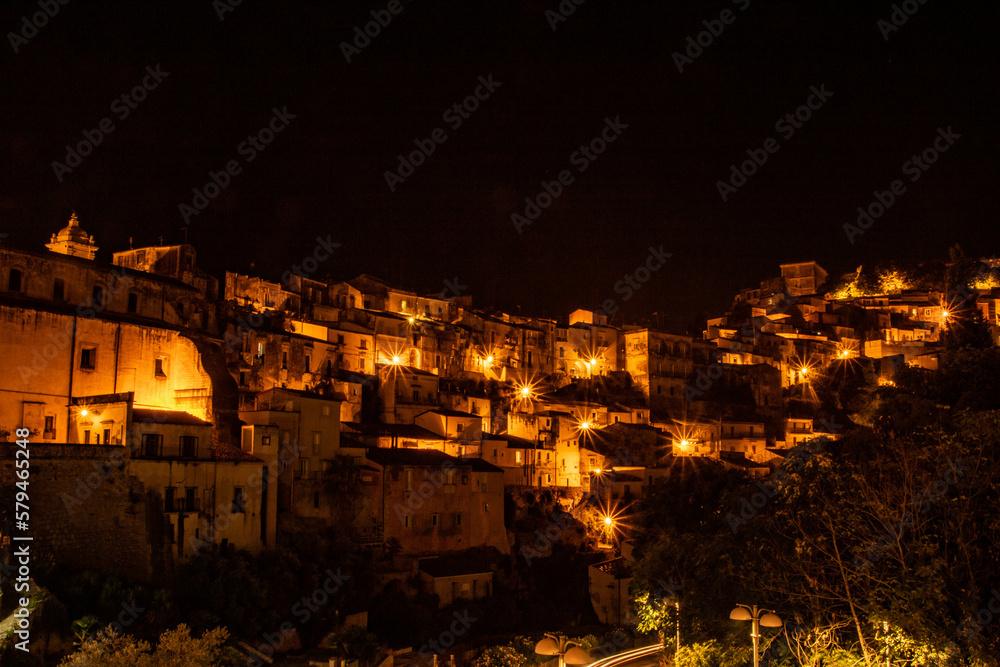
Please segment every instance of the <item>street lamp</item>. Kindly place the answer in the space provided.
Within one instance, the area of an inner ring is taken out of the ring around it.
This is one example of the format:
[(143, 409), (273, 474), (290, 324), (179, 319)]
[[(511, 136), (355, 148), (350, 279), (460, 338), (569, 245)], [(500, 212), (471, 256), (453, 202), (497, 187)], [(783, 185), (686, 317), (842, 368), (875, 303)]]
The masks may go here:
[(551, 656), (555, 655), (559, 656), (559, 667), (566, 665), (583, 665), (592, 662), (593, 658), (579, 644), (568, 639), (565, 635), (545, 633), (545, 638), (536, 644), (535, 652), (540, 655)]
[(752, 621), (752, 630), (751, 635), (753, 642), (753, 647), (754, 667), (759, 667), (759, 651), (760, 627), (764, 627), (773, 628), (782, 627), (782, 622), (780, 618), (769, 610), (758, 610), (757, 605), (749, 606), (740, 604), (731, 611), (730, 619), (740, 621)]

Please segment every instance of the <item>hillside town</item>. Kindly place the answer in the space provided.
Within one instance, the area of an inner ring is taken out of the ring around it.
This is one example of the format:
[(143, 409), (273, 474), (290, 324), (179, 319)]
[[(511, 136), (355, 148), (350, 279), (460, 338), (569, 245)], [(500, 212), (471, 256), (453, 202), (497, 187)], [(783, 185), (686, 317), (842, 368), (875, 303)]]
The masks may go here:
[[(1000, 330), (1000, 260), (982, 259), (971, 289), (949, 277), (947, 261), (923, 277), (892, 268), (865, 282), (862, 269), (836, 277), (812, 260), (787, 263), (735, 295), (729, 312), (709, 319), (700, 335), (677, 334), (640, 325), (614, 324), (599, 312), (580, 309), (565, 316), (533, 317), (476, 308), (473, 295), (419, 294), (367, 274), (341, 281), (319, 279), (306, 263), (276, 280), (227, 272), (221, 280), (198, 268), (196, 248), (187, 244), (115, 249), (110, 263), (99, 260), (97, 243), (74, 214), (42, 250), (0, 246), (0, 365), (0, 437), (11, 443), (16, 428), (30, 431), (34, 513), (33, 548), (60, 565), (117, 572), (140, 581), (152, 581), (202, 552), (259, 552), (299, 536), (335, 529), (364, 549), (391, 550), (396, 567), (445, 605), (491, 597), (499, 556), (532, 557), (510, 528), (520, 492), (552, 489), (568, 512), (590, 503), (611, 527), (616, 514), (675, 468), (708, 460), (752, 478), (769, 476), (794, 448), (817, 438), (836, 442), (852, 415), (823, 389), (829, 378), (859, 372), (888, 387), (902, 368), (937, 369), (944, 332), (960, 308), (974, 308), (996, 338)], [(604, 541), (605, 557), (590, 566), (590, 598), (600, 621), (620, 625), (630, 580), (627, 535)], [(0, 484), (11, 485), (15, 478), (15, 447), (0, 444)]]

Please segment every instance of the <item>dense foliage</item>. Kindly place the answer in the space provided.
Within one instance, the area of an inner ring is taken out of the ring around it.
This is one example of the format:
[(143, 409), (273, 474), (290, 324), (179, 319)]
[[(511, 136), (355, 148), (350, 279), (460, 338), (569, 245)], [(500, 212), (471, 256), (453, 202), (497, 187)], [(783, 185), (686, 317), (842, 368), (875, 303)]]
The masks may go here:
[[(842, 439), (802, 446), (767, 480), (732, 482), (731, 473), (720, 467), (701, 467), (656, 485), (646, 497), (639, 520), (638, 611), (645, 628), (672, 635), (677, 619), (670, 607), (676, 603), (685, 650), (680, 657), (694, 664), (725, 664), (726, 656), (749, 643), (749, 624), (727, 620), (736, 602), (775, 609), (786, 620), (784, 629), (761, 631), (766, 663), (778, 665), (848, 664), (905, 666), (996, 665), (1000, 652), (1000, 594), (1000, 432), (1000, 351), (982, 336), (975, 318), (970, 316), (961, 346), (949, 345), (936, 372), (904, 368), (896, 375), (896, 387), (868, 387)], [(668, 576), (678, 583), (666, 592), (661, 582)]]

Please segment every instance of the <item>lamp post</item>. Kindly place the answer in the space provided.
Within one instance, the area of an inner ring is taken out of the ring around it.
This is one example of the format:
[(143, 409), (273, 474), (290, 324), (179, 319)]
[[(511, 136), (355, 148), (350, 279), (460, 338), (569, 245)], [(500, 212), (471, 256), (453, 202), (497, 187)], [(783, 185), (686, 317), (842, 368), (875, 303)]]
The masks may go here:
[(730, 619), (740, 621), (752, 621), (752, 632), (754, 667), (759, 667), (759, 651), (760, 627), (767, 627), (771, 628), (782, 627), (782, 620), (770, 610), (759, 610), (756, 605), (750, 606), (740, 604), (731, 611)]
[(583, 665), (592, 662), (593, 658), (577, 643), (560, 634), (545, 633), (545, 638), (536, 644), (535, 652), (540, 655), (552, 656), (556, 654), (559, 658), (559, 667), (565, 667), (565, 665)]

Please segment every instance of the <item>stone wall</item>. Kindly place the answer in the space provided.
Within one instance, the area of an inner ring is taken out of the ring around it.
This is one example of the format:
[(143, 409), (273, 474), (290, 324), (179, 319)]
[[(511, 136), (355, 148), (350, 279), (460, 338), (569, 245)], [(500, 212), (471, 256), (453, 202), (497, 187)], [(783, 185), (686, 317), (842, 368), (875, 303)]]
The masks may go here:
[[(77, 570), (111, 571), (143, 581), (148, 581), (165, 566), (162, 555), (163, 531), (159, 502), (149, 494), (137, 478), (123, 473), (117, 463), (121, 461), (122, 447), (33, 444), (29, 445), (31, 466), (29, 482), (30, 528), (33, 573), (40, 573), (47, 564)], [(16, 444), (0, 444), (0, 488), (5, 490), (3, 502), (13, 501), (11, 490), (16, 491), (15, 458)]]

